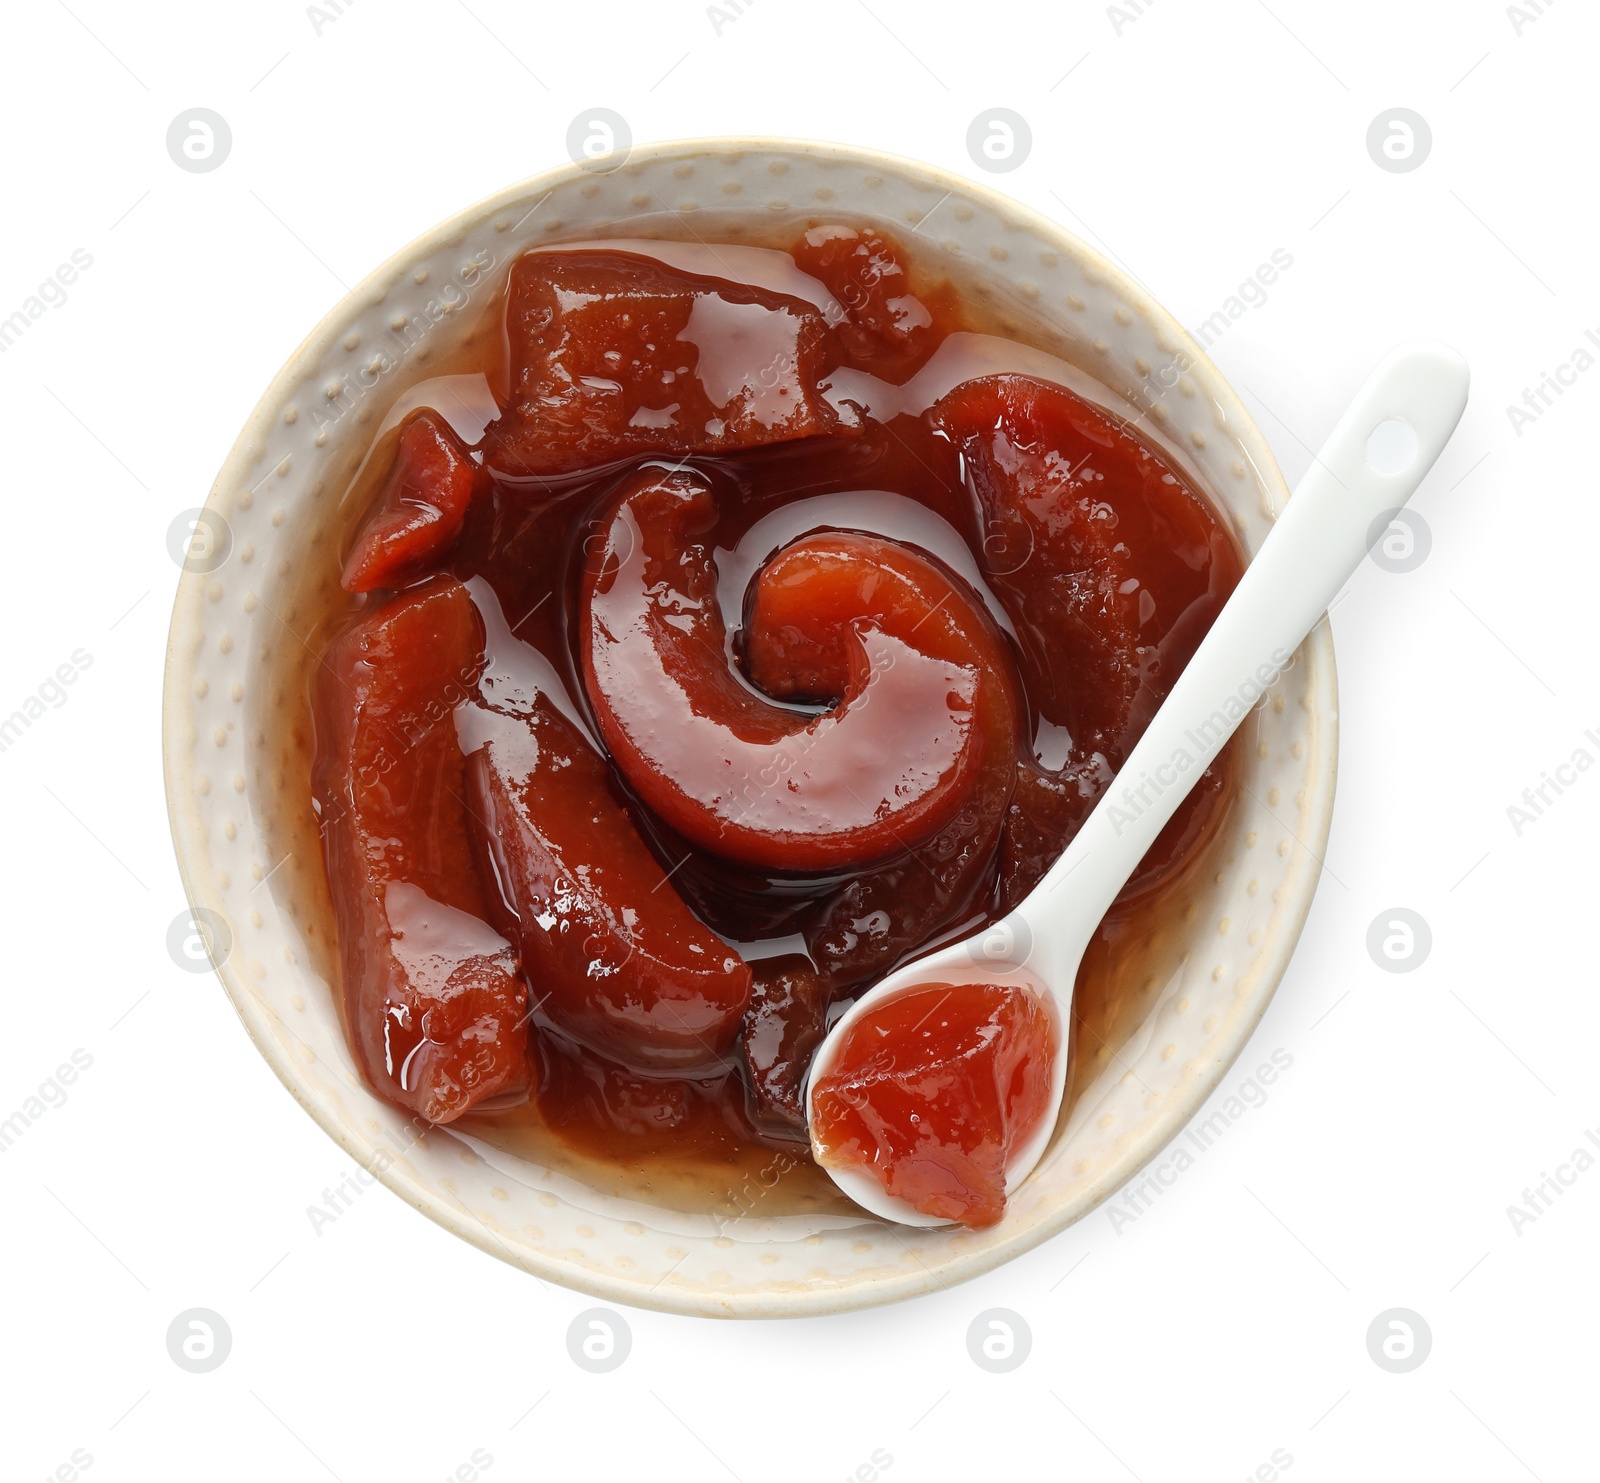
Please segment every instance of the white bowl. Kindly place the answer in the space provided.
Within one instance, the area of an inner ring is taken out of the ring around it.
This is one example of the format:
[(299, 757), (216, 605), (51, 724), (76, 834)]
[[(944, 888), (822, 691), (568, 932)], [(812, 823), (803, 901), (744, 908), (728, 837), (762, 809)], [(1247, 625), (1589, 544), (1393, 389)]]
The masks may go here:
[(1182, 1129), (1244, 1046), (1282, 975), (1309, 908), (1330, 823), (1336, 760), (1336, 681), (1327, 624), (1320, 625), (1243, 730), (1244, 780), (1220, 838), (1122, 968), (1127, 987), (1116, 1014), (1078, 1048), (1070, 1107), (1035, 1175), (1013, 1196), (1005, 1220), (987, 1231), (894, 1229), (856, 1212), (767, 1214), (758, 1187), (736, 1219), (601, 1190), (570, 1164), (521, 1159), (447, 1129), (422, 1130), (365, 1086), (344, 1043), (333, 988), (328, 899), (308, 787), (306, 681), (320, 635), (307, 629), (328, 602), (351, 512), (339, 500), (369, 439), (408, 385), (450, 370), (457, 350), (498, 327), (483, 315), (511, 258), (531, 245), (591, 238), (759, 239), (773, 225), (832, 215), (879, 225), (942, 256), (989, 311), (1150, 414), (1146, 425), (1187, 464), (1253, 551), (1288, 495), (1268, 446), (1232, 391), (1186, 333), (1132, 282), (1054, 224), (969, 181), (867, 150), (806, 142), (705, 140), (640, 148), (609, 174), (569, 165), (527, 181), (444, 222), (374, 272), (318, 326), (273, 381), (232, 449), (206, 503), (219, 545), (181, 578), (171, 627), (164, 699), (165, 780), (179, 864), (196, 915), (213, 925), (220, 978), (256, 1045), (295, 1097), (351, 1156), (428, 1217), (509, 1263), (605, 1299), (687, 1313), (752, 1316), (817, 1314), (899, 1299), (977, 1275), (1057, 1233), (1103, 1201)]

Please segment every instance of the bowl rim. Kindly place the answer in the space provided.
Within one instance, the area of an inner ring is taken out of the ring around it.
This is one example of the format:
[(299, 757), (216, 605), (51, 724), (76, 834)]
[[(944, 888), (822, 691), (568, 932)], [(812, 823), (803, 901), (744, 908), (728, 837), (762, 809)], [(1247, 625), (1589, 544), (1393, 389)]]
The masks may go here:
[[(1283, 920), (1274, 952), (1260, 967), (1258, 987), (1229, 1054), (1214, 1059), (1138, 1138), (1082, 1205), (1019, 1229), (1007, 1239), (947, 1258), (937, 1269), (831, 1287), (721, 1294), (642, 1286), (600, 1270), (508, 1247), (462, 1210), (405, 1178), (396, 1159), (375, 1170), (364, 1146), (328, 1108), (306, 1094), (285, 1046), (266, 1032), (267, 1011), (246, 983), (237, 953), (212, 966), (252, 1042), (283, 1085), (328, 1136), (408, 1205), (485, 1253), (568, 1289), (627, 1306), (692, 1316), (765, 1318), (818, 1316), (899, 1301), (975, 1278), (1033, 1249), (1082, 1220), (1146, 1167), (1192, 1121), (1251, 1039), (1286, 972), (1320, 883), (1337, 783), (1339, 717), (1337, 676), (1330, 627), (1324, 616), (1301, 646), (1327, 685), (1328, 706), (1313, 713), (1323, 766), (1309, 777), (1304, 813), (1311, 830), (1301, 841), (1311, 865)], [(632, 146), (615, 169), (638, 160), (725, 158), (766, 153), (820, 157), (883, 171), (966, 196), (1045, 242), (1060, 241), (1154, 324), (1192, 364), (1252, 463), (1274, 520), (1290, 495), (1270, 446), (1229, 382), (1183, 325), (1119, 265), (1045, 214), (983, 182), (907, 156), (825, 139), (729, 135), (692, 137)], [(401, 246), (333, 303), (285, 360), (251, 410), (206, 495), (207, 511), (232, 488), (293, 388), (342, 334), (349, 306), (370, 300), (415, 261), (504, 207), (591, 173), (571, 161), (541, 171), (457, 210)], [(225, 914), (221, 900), (201, 885), (200, 811), (180, 715), (192, 657), (180, 645), (179, 625), (204, 603), (205, 573), (182, 569), (167, 637), (161, 705), (164, 791), (179, 875), (189, 906)]]

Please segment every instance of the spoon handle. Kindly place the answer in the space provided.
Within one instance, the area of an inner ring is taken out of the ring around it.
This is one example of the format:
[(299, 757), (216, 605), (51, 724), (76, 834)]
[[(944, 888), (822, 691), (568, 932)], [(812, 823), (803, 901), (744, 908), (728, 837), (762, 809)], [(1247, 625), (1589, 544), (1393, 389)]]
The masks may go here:
[(1331, 434), (1197, 651), (1080, 832), (1021, 909), (1037, 939), (1055, 937), (1067, 952), (1079, 952), (1141, 859), (1204, 769), (1273, 682), (1389, 521), (1380, 518), (1404, 505), (1433, 465), (1464, 411), (1470, 375), (1457, 352), (1436, 342), (1414, 341), (1395, 349), (1373, 372)]

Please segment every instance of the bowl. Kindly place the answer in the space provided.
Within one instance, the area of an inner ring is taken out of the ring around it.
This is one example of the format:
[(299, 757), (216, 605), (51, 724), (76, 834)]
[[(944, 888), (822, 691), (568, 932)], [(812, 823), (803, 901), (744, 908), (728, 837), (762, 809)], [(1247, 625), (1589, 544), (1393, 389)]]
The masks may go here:
[(990, 1230), (892, 1228), (861, 1212), (763, 1208), (764, 1170), (733, 1208), (697, 1209), (591, 1178), (563, 1161), (524, 1157), (459, 1130), (427, 1128), (367, 1089), (345, 1044), (338, 1007), (328, 894), (310, 799), (306, 687), (352, 514), (341, 500), (369, 442), (416, 382), (444, 374), (498, 325), (487, 312), (508, 263), (531, 246), (599, 237), (754, 243), (799, 220), (839, 217), (917, 239), (1002, 328), (1071, 363), (1142, 416), (1142, 426), (1189, 469), (1253, 553), (1288, 495), (1269, 448), (1232, 390), (1181, 326), (1117, 269), (1050, 221), (970, 181), (870, 150), (808, 141), (715, 139), (639, 147), (623, 160), (562, 166), (467, 209), (418, 239), (369, 276), (321, 322), (276, 376), (238, 438), (209, 495), (178, 591), (169, 638), (163, 713), (166, 789), (179, 869), (223, 986), (259, 1051), (306, 1110), (348, 1154), (424, 1215), (488, 1252), (544, 1278), (607, 1300), (706, 1316), (822, 1314), (900, 1299), (978, 1275), (1060, 1232), (1109, 1197), (1184, 1127), (1244, 1046), (1282, 976), (1310, 907), (1330, 822), (1336, 765), (1336, 683), (1330, 635), (1322, 623), (1240, 730), (1241, 787), (1217, 837), (1128, 957), (1104, 1015), (1078, 1038), (1069, 1102), (1042, 1162)]

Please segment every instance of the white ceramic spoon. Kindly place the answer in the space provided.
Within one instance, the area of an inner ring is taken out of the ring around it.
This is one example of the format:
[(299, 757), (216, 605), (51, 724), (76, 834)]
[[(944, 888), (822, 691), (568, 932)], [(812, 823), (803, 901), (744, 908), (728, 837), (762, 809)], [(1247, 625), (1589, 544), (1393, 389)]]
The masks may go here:
[[(947, 945), (891, 973), (860, 998), (835, 1024), (813, 1058), (807, 1085), (807, 1112), (814, 1128), (813, 1088), (834, 1063), (843, 1035), (853, 1024), (897, 995), (928, 984), (1009, 983), (1030, 987), (1052, 1007), (1058, 1026), (1051, 1109), (1028, 1144), (1015, 1152), (1006, 1169), (1008, 1194), (1028, 1176), (1051, 1140), (1064, 1090), (1071, 997), (1081, 958), (1105, 913), (1193, 784), (1261, 697), (1367, 553), (1380, 517), (1404, 505), (1435, 462), (1466, 407), (1469, 375), (1465, 361), (1446, 345), (1417, 340), (1397, 348), (1374, 371), (1324, 445), (1205, 638), (1114, 780), (1062, 856), (1016, 910), (975, 937)], [(842, 1190), (869, 1212), (906, 1225), (937, 1226), (947, 1221), (920, 1213), (862, 1170), (829, 1167), (813, 1133), (813, 1152)]]

